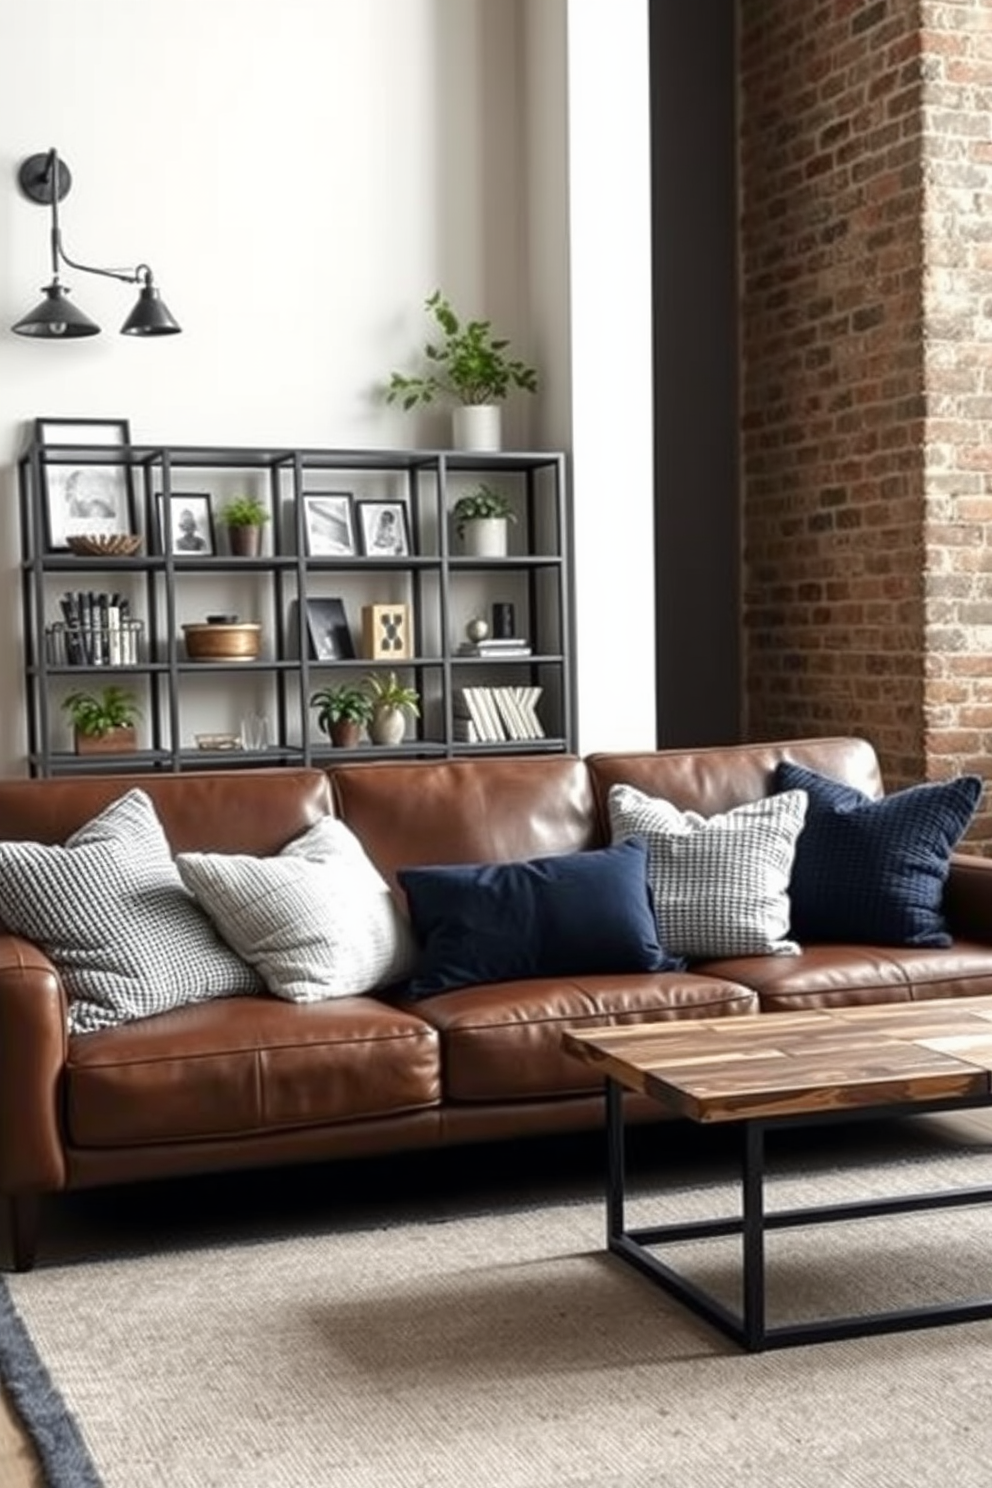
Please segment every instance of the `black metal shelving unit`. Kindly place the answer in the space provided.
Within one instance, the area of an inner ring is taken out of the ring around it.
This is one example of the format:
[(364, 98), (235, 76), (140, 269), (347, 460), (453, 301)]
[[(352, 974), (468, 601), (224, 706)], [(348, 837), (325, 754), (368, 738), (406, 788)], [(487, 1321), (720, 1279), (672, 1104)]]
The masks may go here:
[[(471, 453), (446, 451), (51, 444), (39, 438), (40, 420), (18, 464), (24, 661), (29, 769), (32, 776), (321, 764), (348, 758), (442, 758), (499, 753), (560, 753), (575, 750), (571, 534), (565, 458), (560, 452)], [(129, 557), (81, 556), (46, 546), (49, 469), (119, 467), (123, 472), (140, 553)], [(399, 745), (333, 749), (317, 731), (307, 701), (315, 687), (384, 667), (398, 670), (421, 694), (423, 715)], [(195, 489), (221, 502), (233, 482), (251, 487), (270, 507), (265, 555), (249, 558), (220, 554), (186, 556), (167, 551), (159, 529), (161, 500)], [(307, 602), (345, 586), (374, 602), (380, 589), (388, 590), (387, 601), (410, 606), (414, 655), (402, 660), (316, 660), (308, 643)], [(405, 503), (410, 529), (410, 555), (330, 557), (307, 554), (302, 497), (329, 487)], [(125, 589), (143, 628), (140, 654), (132, 664), (72, 662), (52, 656), (51, 635), (59, 619), (60, 589)], [(180, 628), (192, 594), (209, 596), (211, 577), (218, 591), (233, 580), (270, 613), (259, 660), (218, 663), (188, 660)], [(91, 756), (74, 754), (61, 721), (60, 696), (73, 688), (101, 688), (111, 681), (141, 692), (144, 711), (136, 753)], [(541, 687), (542, 738), (474, 743), (456, 736), (456, 690), (473, 684)], [(460, 490), (480, 479), (498, 482), (517, 510), (510, 554), (499, 558), (467, 558), (451, 548), (450, 511)], [(210, 731), (202, 696), (205, 676), (216, 698), (250, 678), (267, 699), (273, 738), (264, 751), (197, 748), (193, 734)], [(486, 595), (487, 603), (511, 593), (532, 654), (495, 661), (458, 655), (466, 593)]]

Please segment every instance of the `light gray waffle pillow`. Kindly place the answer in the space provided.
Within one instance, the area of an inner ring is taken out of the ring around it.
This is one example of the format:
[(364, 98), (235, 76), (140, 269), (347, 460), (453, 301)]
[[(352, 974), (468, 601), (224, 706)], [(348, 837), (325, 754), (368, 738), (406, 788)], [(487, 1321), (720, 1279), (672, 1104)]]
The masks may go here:
[(115, 801), (61, 845), (0, 841), (0, 921), (6, 929), (29, 939), (45, 951), (58, 970), (69, 999), (69, 1031), (75, 1033), (91, 1032), (145, 1018), (186, 1004), (261, 990), (256, 974), (222, 942), (181, 881), (164, 832), (149, 795), (136, 788)]
[(647, 875), (654, 899), (659, 938), (671, 953), (695, 960), (766, 954), (797, 954), (801, 948), (789, 938), (790, 913), (789, 884), (798, 839), (805, 820), (808, 798), (804, 790), (785, 791), (710, 817), (679, 809), (666, 799), (652, 797), (627, 784), (616, 784), (609, 790), (608, 807), (613, 841), (636, 834), (648, 843)]
[(410, 977), (416, 949), (409, 923), (395, 904), (386, 883), (356, 837), (344, 823), (327, 816), (272, 857), (187, 853), (176, 857), (181, 877), (232, 949), (257, 969), (270, 993), (287, 1000), (307, 1003), (345, 996), (365, 994)]

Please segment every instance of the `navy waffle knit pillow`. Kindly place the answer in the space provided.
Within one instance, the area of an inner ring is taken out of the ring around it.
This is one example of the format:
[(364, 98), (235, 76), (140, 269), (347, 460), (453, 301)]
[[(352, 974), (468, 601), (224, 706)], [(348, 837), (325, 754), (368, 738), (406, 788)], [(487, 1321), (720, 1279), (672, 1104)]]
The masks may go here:
[(798, 841), (790, 885), (792, 934), (801, 942), (847, 942), (885, 945), (945, 947), (952, 943), (941, 911), (951, 852), (968, 827), (982, 794), (983, 782), (978, 776), (963, 776), (944, 782), (924, 783), (873, 800), (856, 789), (789, 762), (776, 766), (773, 789), (779, 791), (802, 789), (809, 795), (806, 822)]
[(412, 924), (421, 955), (405, 995), (416, 999), (464, 986), (512, 980), (572, 975), (662, 971), (681, 968), (682, 963), (668, 958), (659, 943), (651, 893), (647, 883), (645, 842), (633, 837), (606, 848), (500, 864), (450, 865), (401, 869), (396, 875), (407, 896)]

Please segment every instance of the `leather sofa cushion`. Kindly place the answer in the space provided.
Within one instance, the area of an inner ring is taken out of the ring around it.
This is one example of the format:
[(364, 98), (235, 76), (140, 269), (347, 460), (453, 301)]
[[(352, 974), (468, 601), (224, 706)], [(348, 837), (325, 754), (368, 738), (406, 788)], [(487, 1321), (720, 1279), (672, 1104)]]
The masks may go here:
[(951, 949), (832, 945), (805, 949), (798, 957), (753, 957), (694, 963), (692, 971), (738, 981), (755, 989), (762, 1011), (785, 1011), (819, 1007), (865, 1005), (956, 996), (988, 995), (992, 979), (992, 946), (958, 940)]
[(671, 972), (626, 975), (524, 980), (449, 991), (415, 1003), (417, 1013), (434, 1025), (441, 1035), (445, 1099), (454, 1101), (479, 1102), (556, 1097), (581, 1093), (601, 1086), (600, 1072), (563, 1052), (561, 1034), (567, 1029), (683, 1018), (755, 1013), (758, 1004), (752, 992), (728, 979)]
[(266, 1131), (322, 1125), (384, 1116), (435, 1106), (441, 1096), (438, 1034), (416, 1016), (368, 997), (343, 998), (308, 1006), (261, 997), (228, 999), (171, 1012), (111, 1031), (70, 1039), (65, 1078), (66, 1123), (70, 1143), (79, 1147), (122, 1146), (255, 1135)]

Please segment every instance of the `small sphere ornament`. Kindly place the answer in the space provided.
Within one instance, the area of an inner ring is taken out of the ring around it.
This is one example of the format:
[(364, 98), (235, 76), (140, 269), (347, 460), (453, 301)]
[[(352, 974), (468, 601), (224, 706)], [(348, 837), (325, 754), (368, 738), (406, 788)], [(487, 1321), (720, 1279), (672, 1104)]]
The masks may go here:
[(488, 623), (483, 617), (477, 617), (470, 620), (466, 626), (466, 633), (469, 639), (473, 642), (480, 642), (484, 640), (488, 637), (490, 628)]

